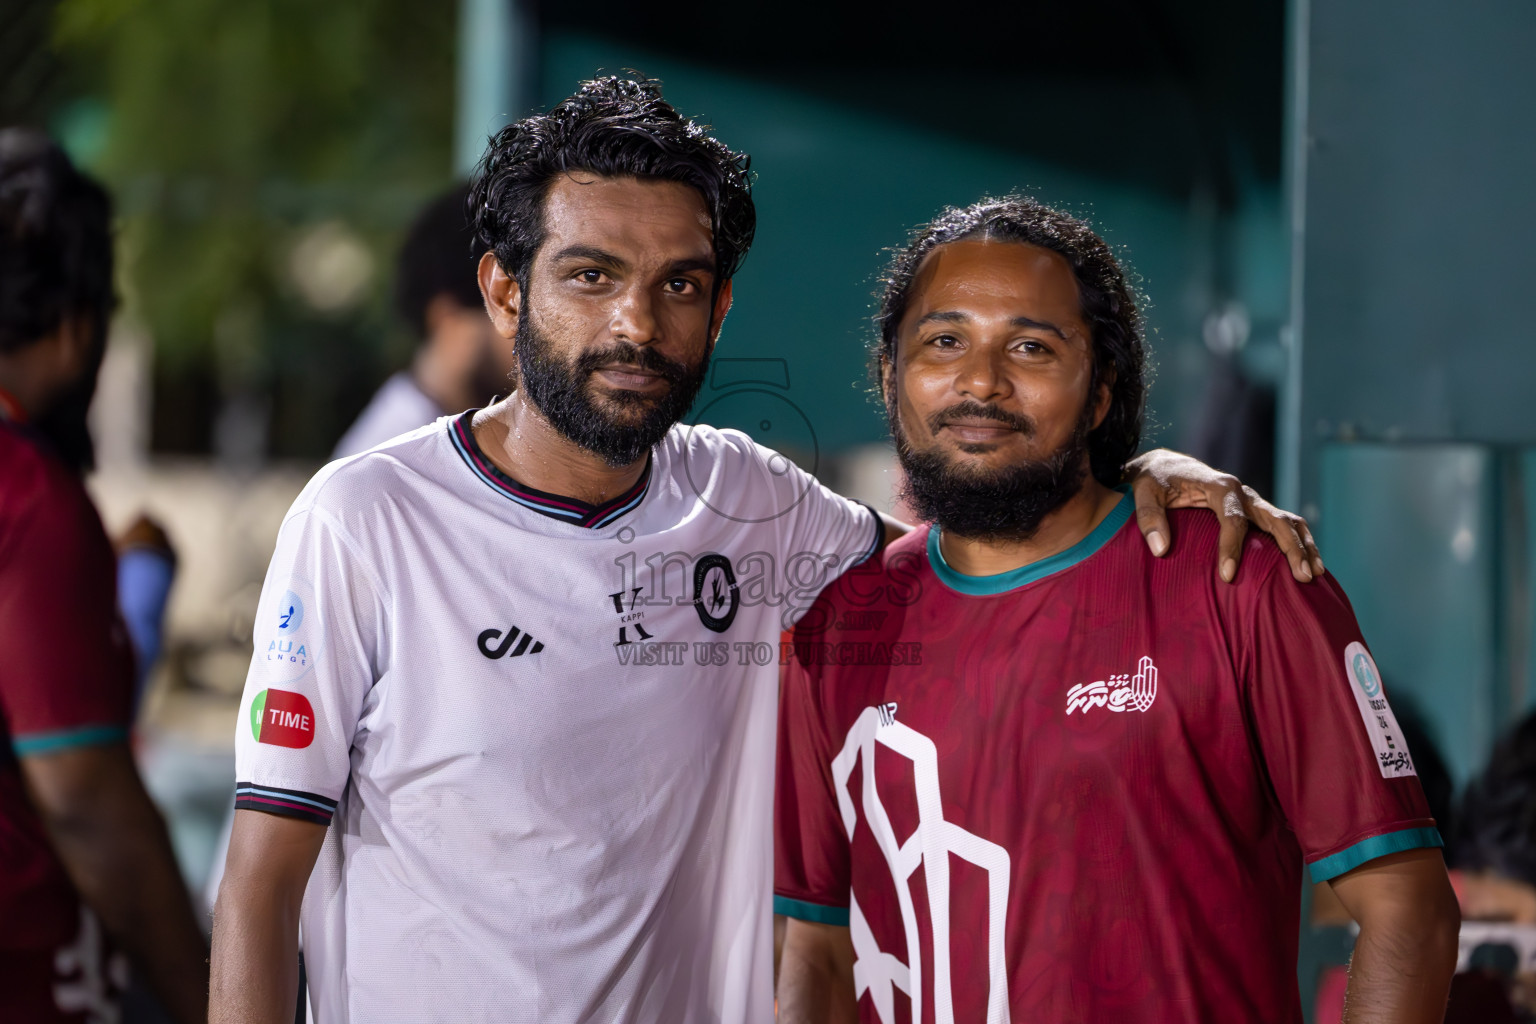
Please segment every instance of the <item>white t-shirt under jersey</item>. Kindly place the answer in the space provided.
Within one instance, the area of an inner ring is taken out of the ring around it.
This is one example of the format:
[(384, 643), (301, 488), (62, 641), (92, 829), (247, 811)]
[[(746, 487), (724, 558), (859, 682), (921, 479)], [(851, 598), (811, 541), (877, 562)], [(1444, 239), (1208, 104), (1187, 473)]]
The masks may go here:
[(468, 417), (448, 418), (321, 471), (298, 498), (283, 525), (261, 598), (237, 744), (237, 805), (330, 825), (303, 904), (302, 931), (314, 1020), (341, 1022), (754, 1022), (772, 1020), (772, 801), (779, 635), (833, 578), (875, 550), (879, 519), (739, 432), (677, 426), (653, 451), (648, 471), (630, 492), (599, 508), (530, 490), (497, 472), (474, 444)]

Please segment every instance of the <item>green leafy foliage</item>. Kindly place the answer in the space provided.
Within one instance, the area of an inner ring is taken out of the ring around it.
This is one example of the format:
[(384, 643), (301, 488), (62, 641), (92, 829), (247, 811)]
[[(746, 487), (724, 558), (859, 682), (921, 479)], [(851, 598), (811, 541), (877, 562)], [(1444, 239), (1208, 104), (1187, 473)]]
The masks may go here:
[[(54, 45), (67, 64), (86, 69), (107, 112), (105, 137), (92, 164), (118, 197), (128, 303), (156, 341), (157, 379), (182, 378), (187, 397), (212, 387), (224, 400), (243, 395), (271, 408), (271, 446), (277, 453), (322, 454), (390, 362), (399, 362), (408, 343), (387, 313), (393, 253), (415, 209), (450, 182), (456, 5), (393, 0), (239, 0), (61, 0), (54, 21)], [(192, 416), (179, 428), (173, 411), (156, 434), (198, 434), (209, 416)], [(207, 438), (166, 437), (167, 447), (197, 450)]]

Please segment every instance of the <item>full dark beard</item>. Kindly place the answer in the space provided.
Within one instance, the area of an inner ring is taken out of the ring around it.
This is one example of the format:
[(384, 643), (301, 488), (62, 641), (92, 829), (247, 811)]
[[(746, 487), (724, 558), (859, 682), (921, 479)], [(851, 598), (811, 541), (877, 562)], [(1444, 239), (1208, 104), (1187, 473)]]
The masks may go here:
[[(888, 407), (890, 426), (907, 480), (902, 495), (918, 517), (960, 537), (1009, 541), (1026, 540), (1034, 535), (1044, 518), (1080, 491), (1088, 474), (1087, 439), (1091, 426), (1091, 404), (1064, 444), (1042, 459), (1027, 460), (998, 469), (980, 470), (959, 467), (938, 449), (915, 451), (907, 440), (892, 402)], [(954, 414), (987, 416), (1033, 431), (1033, 423), (990, 406), (968, 403), (934, 416), (937, 421)]]
[[(549, 341), (533, 324), (526, 304), (520, 312), (516, 349), (519, 365), (518, 386), (562, 436), (615, 467), (632, 464), (662, 439), (690, 409), (704, 381), (708, 366), (708, 354), (693, 368), (667, 358), (651, 348), (620, 341), (598, 350), (585, 352), (572, 363), (561, 361)], [(661, 375), (671, 386), (658, 399), (622, 391), (608, 395), (603, 405), (591, 393), (592, 374), (600, 367), (615, 361)]]
[(77, 473), (85, 474), (95, 469), (94, 443), (88, 427), (88, 413), (96, 388), (106, 344), (104, 331), (98, 331), (90, 360), (84, 373), (44, 411), (32, 421), (32, 428), (45, 438), (58, 457)]

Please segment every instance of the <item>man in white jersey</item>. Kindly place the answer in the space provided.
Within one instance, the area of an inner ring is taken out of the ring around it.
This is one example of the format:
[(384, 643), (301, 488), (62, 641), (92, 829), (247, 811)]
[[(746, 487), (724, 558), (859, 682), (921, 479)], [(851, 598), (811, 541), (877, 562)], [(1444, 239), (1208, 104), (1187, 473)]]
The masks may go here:
[[(484, 246), (479, 282), (497, 332), (518, 339), (519, 389), (491, 408), (443, 420), (318, 473), (285, 519), (258, 610), (254, 655), (238, 728), (236, 821), (214, 923), (212, 1020), (279, 1022), (292, 1015), (301, 922), (313, 1019), (321, 1021), (758, 1021), (772, 1018), (771, 826), (778, 635), (827, 583), (904, 528), (832, 493), (789, 462), (737, 432), (676, 425), (697, 395), (755, 224), (746, 160), (676, 114), (653, 83), (603, 79), (494, 138), (471, 195)], [(1148, 501), (1242, 502), (1234, 482), (1169, 455), (1142, 489)], [(1299, 573), (1309, 555), (1303, 525), (1258, 503), (1254, 517), (1288, 535)]]

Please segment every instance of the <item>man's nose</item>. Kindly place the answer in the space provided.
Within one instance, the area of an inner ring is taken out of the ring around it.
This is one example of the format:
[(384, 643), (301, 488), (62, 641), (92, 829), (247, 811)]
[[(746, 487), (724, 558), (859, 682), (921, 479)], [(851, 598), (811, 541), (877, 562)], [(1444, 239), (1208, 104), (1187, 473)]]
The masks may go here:
[(648, 345), (657, 341), (657, 321), (654, 308), (654, 298), (646, 288), (637, 285), (626, 289), (620, 294), (612, 313), (610, 329), (614, 339), (623, 339), (637, 345)]
[(982, 403), (987, 403), (1006, 397), (1011, 391), (1009, 379), (1002, 362), (1006, 355), (990, 346), (974, 346), (958, 367), (955, 388), (956, 392)]

